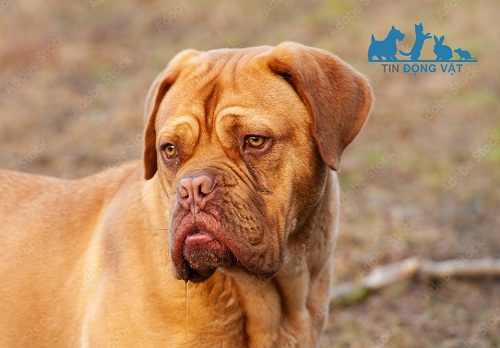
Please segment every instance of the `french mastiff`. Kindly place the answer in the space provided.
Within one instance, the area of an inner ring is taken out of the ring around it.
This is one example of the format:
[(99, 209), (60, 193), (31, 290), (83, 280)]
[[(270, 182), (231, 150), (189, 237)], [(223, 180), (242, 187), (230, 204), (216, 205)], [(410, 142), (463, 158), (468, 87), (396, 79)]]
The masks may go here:
[(145, 145), (143, 161), (135, 161), (80, 180), (65, 180), (6, 171), (0, 171), (0, 299), (0, 347), (317, 347), (328, 312), (333, 252), (338, 221), (339, 192), (336, 172), (342, 152), (360, 130), (368, 115), (373, 96), (367, 79), (332, 53), (287, 41), (277, 46), (206, 51), (187, 50), (177, 54), (151, 85), (145, 108)]

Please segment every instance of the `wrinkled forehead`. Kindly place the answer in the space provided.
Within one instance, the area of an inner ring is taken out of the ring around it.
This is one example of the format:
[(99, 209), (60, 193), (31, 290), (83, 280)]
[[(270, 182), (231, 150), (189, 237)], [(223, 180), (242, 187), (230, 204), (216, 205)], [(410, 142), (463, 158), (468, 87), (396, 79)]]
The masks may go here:
[(234, 50), (219, 50), (204, 52), (184, 62), (178, 77), (162, 101), (159, 109), (157, 123), (165, 122), (176, 116), (194, 116), (202, 123), (209, 124), (215, 121), (216, 116), (222, 113), (228, 113), (257, 116), (261, 122), (266, 122), (266, 115), (275, 112), (281, 112), (286, 113), (286, 109), (295, 105), (295, 108), (303, 106), (299, 98), (290, 85), (280, 76), (273, 73), (268, 66), (268, 57), (269, 47), (257, 47), (250, 50), (246, 49)]

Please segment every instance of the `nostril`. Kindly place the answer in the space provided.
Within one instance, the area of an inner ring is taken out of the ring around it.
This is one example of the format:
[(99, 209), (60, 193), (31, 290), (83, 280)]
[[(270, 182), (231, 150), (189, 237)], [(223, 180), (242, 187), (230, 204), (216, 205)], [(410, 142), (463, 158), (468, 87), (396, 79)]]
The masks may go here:
[(185, 186), (181, 186), (178, 191), (179, 196), (182, 198), (187, 198), (189, 197), (189, 193), (188, 188), (187, 190)]
[(206, 175), (202, 175), (194, 178), (192, 183), (194, 192), (203, 197), (212, 192), (214, 188), (214, 180), (210, 177)]
[(206, 196), (214, 191), (216, 184), (215, 180), (209, 176), (204, 174), (199, 176), (182, 178), (179, 183), (178, 190), (178, 194), (177, 198), (182, 207), (187, 210), (192, 210), (196, 211), (205, 207), (209, 198)]
[(192, 178), (182, 178), (179, 183), (178, 188), (178, 194), (177, 198), (179, 203), (183, 206), (184, 209), (189, 210), (190, 210), (190, 206), (193, 202), (192, 185)]

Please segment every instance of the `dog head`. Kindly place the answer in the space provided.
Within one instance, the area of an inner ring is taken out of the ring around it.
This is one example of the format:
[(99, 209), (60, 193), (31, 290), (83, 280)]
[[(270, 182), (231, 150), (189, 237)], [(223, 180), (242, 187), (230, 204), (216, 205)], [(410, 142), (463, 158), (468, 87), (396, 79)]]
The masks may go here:
[(289, 42), (273, 47), (259, 47), (244, 49), (225, 49), (203, 52), (189, 50), (179, 53), (155, 80), (148, 94), (145, 113), (146, 128), (144, 162), (146, 179), (157, 178), (169, 200), (169, 221), (168, 240), (175, 278), (201, 282), (211, 276), (217, 268), (237, 267), (263, 278), (270, 278), (281, 268), (288, 239), (323, 193), (329, 168), (337, 170), (342, 152), (360, 130), (368, 114), (372, 100), (371, 89), (366, 79), (337, 57), (325, 51)]

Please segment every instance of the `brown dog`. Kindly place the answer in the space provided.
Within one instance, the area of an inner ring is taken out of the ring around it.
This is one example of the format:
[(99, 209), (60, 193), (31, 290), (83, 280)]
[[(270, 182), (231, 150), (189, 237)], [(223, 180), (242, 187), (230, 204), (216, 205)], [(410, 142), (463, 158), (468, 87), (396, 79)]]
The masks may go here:
[(336, 171), (342, 152), (360, 130), (369, 112), (373, 95), (366, 79), (337, 57), (324, 51), (289, 42), (277, 46), (199, 52), (190, 50), (179, 53), (153, 83), (147, 98), (144, 163), (133, 162), (81, 180), (67, 181), (6, 171), (0, 171), (0, 280), (0, 347), (316, 347), (326, 319), (338, 212), (338, 193)]

